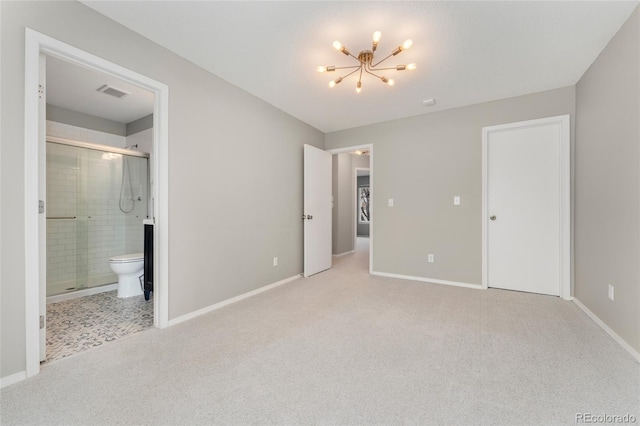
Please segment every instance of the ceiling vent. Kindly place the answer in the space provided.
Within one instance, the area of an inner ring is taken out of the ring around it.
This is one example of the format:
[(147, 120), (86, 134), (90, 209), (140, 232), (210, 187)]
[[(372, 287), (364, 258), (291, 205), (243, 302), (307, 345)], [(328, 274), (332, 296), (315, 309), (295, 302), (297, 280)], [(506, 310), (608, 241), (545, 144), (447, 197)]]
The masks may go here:
[(98, 88), (97, 91), (118, 98), (122, 98), (131, 94), (131, 93), (122, 90), (106, 84)]

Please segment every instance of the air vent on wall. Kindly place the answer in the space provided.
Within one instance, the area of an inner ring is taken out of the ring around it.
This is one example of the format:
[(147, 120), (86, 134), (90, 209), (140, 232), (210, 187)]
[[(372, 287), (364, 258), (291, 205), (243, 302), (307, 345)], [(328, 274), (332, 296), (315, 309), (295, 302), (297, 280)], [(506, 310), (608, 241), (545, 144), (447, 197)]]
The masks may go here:
[(106, 84), (98, 88), (97, 91), (101, 92), (108, 95), (113, 96), (117, 98), (122, 98), (128, 95), (130, 95), (130, 93), (114, 87)]

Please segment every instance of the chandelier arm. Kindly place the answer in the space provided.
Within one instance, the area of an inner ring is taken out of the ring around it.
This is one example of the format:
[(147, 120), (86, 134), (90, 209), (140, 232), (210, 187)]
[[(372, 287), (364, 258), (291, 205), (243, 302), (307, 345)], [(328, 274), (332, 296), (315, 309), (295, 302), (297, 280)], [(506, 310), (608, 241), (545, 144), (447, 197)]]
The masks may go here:
[(382, 68), (376, 68), (370, 67), (369, 69), (374, 71), (391, 70), (398, 70), (396, 66), (392, 67)]
[(372, 65), (370, 65), (370, 69), (376, 68), (375, 67), (391, 57), (392, 56), (394, 56), (392, 52), (391, 54), (390, 54), (381, 60), (376, 63)]
[[(359, 62), (361, 61), (355, 56), (347, 49), (347, 56), (349, 56), (353, 58)], [(342, 51), (338, 51), (344, 54), (346, 52)]]
[(339, 67), (335, 67), (335, 70), (342, 69), (356, 68), (360, 68), (361, 66), (359, 65), (355, 65), (357, 66), (349, 66)]
[(364, 67), (360, 66), (360, 73), (359, 77), (358, 82), (361, 82), (362, 80), (363, 68)]
[(379, 76), (367, 69), (365, 69), (365, 73), (366, 72), (369, 74), (374, 76), (375, 77), (380, 79), (381, 80), (384, 78), (381, 76)]
[[(358, 71), (358, 69), (356, 69), (352, 71), (341, 77), (342, 79), (346, 79), (344, 78), (348, 77)], [(357, 67), (361, 69), (363, 67)]]
[(355, 59), (360, 63), (361, 62), (359, 58), (350, 53), (349, 52), (349, 56), (350, 56)]

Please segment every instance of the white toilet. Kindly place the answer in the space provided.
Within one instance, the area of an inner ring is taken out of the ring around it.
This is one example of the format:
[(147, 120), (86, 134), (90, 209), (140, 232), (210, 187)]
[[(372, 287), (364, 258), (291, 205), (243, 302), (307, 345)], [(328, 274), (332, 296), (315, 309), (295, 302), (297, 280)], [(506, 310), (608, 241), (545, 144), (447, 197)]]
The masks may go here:
[(111, 257), (109, 260), (109, 264), (113, 272), (118, 275), (118, 287), (117, 298), (125, 298), (143, 294), (139, 278), (143, 274), (144, 264), (144, 253), (134, 253)]

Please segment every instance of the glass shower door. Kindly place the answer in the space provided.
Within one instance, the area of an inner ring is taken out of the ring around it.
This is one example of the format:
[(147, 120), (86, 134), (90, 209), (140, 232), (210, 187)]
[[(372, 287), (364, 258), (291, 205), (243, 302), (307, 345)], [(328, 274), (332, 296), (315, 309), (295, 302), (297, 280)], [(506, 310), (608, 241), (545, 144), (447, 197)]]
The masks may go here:
[(59, 294), (75, 290), (77, 285), (78, 271), (77, 257), (78, 249), (78, 228), (77, 224), (78, 214), (78, 186), (79, 164), (78, 160), (79, 148), (70, 146), (47, 143), (47, 204), (47, 249), (47, 296)]
[(147, 218), (148, 194), (148, 158), (116, 153), (103, 150), (47, 142), (47, 296), (114, 283), (118, 281), (117, 275), (112, 272), (108, 262), (110, 257), (143, 251), (143, 219)]

